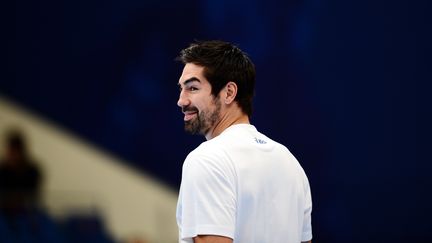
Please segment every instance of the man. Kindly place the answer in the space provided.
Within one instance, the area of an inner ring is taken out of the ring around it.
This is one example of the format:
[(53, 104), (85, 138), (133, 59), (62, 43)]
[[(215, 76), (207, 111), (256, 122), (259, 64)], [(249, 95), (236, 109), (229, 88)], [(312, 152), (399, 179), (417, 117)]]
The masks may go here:
[(182, 179), (177, 209), (180, 242), (211, 243), (296, 243), (310, 241), (312, 237), (311, 222), (312, 203), (308, 180), (302, 168), (287, 148), (258, 132), (249, 120), (252, 113), (252, 100), (254, 92), (255, 69), (253, 64), (246, 54), (232, 44), (220, 41), (207, 41), (192, 44), (181, 52), (179, 58), (185, 65), (179, 81), (180, 93), (178, 104), (184, 114), (185, 130), (191, 133), (204, 135), (207, 140), (187, 156), (183, 166)]

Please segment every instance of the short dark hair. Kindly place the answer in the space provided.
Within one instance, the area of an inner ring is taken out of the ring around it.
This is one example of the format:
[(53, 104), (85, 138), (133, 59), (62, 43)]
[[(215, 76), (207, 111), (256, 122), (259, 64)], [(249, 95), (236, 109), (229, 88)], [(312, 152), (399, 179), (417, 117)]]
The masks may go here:
[(180, 55), (177, 59), (185, 64), (192, 63), (204, 67), (204, 75), (209, 82), (212, 88), (212, 94), (215, 98), (230, 80), (236, 84), (238, 88), (237, 94), (235, 99), (244, 113), (250, 117), (252, 114), (252, 100), (254, 95), (255, 83), (255, 69), (254, 65), (247, 54), (231, 43), (217, 40), (212, 40), (210, 41), (197, 41), (181, 51)]

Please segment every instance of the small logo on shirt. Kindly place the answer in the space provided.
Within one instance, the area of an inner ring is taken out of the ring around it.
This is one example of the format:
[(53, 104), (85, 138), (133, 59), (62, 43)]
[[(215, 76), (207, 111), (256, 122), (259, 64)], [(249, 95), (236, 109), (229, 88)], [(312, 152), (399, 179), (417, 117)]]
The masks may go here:
[(255, 138), (254, 138), (256, 142), (256, 143), (261, 144), (266, 144), (267, 142), (261, 139)]

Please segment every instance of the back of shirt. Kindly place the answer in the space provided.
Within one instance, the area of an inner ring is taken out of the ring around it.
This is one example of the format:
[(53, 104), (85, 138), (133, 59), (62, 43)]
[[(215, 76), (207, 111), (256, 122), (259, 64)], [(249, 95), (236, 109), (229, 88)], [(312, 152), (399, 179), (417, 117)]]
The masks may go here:
[(246, 126), (245, 129), (237, 129), (237, 131), (227, 131), (227, 138), (231, 136), (236, 138), (225, 141), (226, 147), (231, 160), (236, 169), (238, 186), (237, 193), (237, 217), (235, 238), (237, 242), (297, 242), (311, 240), (310, 212), (312, 206), (308, 181), (303, 170), (292, 154), (283, 146), (262, 135), (253, 126)]
[(312, 204), (308, 180), (302, 168), (288, 149), (257, 131), (254, 126), (246, 124), (238, 124), (230, 127), (217, 137), (204, 143), (190, 154), (185, 162), (179, 201), (178, 215), (180, 230), (180, 238), (186, 238), (202, 234), (222, 235), (232, 238), (238, 243), (285, 243), (307, 241), (312, 238), (311, 225), (311, 216)]

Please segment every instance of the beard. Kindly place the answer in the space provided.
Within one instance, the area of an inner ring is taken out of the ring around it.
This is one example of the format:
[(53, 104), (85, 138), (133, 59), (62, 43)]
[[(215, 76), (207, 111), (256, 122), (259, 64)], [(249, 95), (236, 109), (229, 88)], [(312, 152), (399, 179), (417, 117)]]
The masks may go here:
[(189, 108), (185, 110), (192, 110), (197, 112), (197, 117), (193, 119), (186, 121), (185, 124), (184, 128), (186, 132), (193, 134), (198, 134), (205, 135), (214, 125), (218, 120), (220, 116), (221, 104), (219, 99), (215, 98), (213, 103), (214, 105), (214, 109), (212, 110), (208, 110), (199, 112), (195, 107)]

